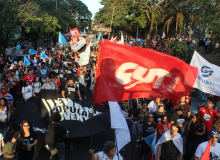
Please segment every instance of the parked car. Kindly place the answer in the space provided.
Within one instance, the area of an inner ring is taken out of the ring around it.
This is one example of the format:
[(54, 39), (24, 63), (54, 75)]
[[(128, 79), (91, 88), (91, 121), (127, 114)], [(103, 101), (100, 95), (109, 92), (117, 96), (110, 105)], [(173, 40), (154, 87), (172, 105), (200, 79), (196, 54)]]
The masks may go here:
[(24, 58), (25, 56), (28, 60), (28, 56), (30, 56), (31, 60), (35, 54), (18, 54), (20, 55), (15, 55), (12, 59), (13, 64), (15, 62), (13, 61), (19, 62), (20, 61), (24, 62)]

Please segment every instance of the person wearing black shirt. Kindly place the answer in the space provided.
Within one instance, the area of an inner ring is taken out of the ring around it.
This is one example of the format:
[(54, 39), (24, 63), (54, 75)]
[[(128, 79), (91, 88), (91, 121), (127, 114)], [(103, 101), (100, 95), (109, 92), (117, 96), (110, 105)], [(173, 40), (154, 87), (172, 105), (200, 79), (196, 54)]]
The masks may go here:
[(50, 120), (54, 123), (50, 124), (49, 123), (48, 129), (49, 131), (52, 127), (56, 128), (54, 129), (55, 133), (55, 142), (56, 146), (55, 149), (51, 150), (50, 149), (51, 155), (50, 159), (53, 159), (59, 155), (60, 159), (65, 160), (65, 148), (64, 137), (67, 138), (68, 136), (68, 134), (66, 130), (63, 126), (59, 125), (59, 123), (61, 119), (61, 114), (60, 116), (59, 112), (54, 112), (52, 115), (51, 113)]
[(185, 115), (183, 114), (185, 114), (187, 110), (185, 106), (183, 105), (179, 107), (179, 111), (178, 111), (172, 115), (171, 120), (171, 124), (176, 123), (178, 124), (179, 132), (179, 133), (183, 134), (185, 130), (187, 123), (188, 117)]
[(187, 125), (186, 129), (188, 133), (186, 141), (186, 150), (185, 159), (190, 160), (193, 156), (196, 150), (202, 139), (202, 134), (203, 136), (206, 132), (206, 128), (204, 124), (202, 123), (199, 115), (193, 115), (190, 119)]
[(154, 117), (152, 113), (148, 113), (146, 117), (146, 121), (143, 122), (143, 137), (141, 143), (141, 155), (143, 160), (146, 156), (148, 160), (149, 158), (150, 160), (151, 154), (151, 149), (149, 145), (145, 142), (143, 138), (147, 137), (154, 133), (155, 132), (156, 124), (154, 121)]
[(127, 104), (127, 100), (123, 101), (122, 102), (121, 108), (122, 112), (123, 113), (125, 118), (128, 119), (132, 118), (132, 108), (130, 108)]
[(12, 140), (13, 143), (18, 143), (18, 160), (23, 160), (23, 159), (27, 160), (31, 160), (33, 159), (34, 151), (34, 147), (37, 143), (38, 142), (37, 137), (35, 133), (32, 128), (32, 126), (30, 122), (26, 120), (25, 119), (22, 123), (21, 130), (17, 131), (14, 136)]
[(79, 100), (82, 100), (80, 93), (77, 86), (73, 83), (74, 81), (73, 77), (69, 77), (68, 79), (68, 83), (64, 89), (62, 91), (62, 97), (65, 98), (75, 99), (76, 95), (76, 93), (78, 94), (79, 98)]

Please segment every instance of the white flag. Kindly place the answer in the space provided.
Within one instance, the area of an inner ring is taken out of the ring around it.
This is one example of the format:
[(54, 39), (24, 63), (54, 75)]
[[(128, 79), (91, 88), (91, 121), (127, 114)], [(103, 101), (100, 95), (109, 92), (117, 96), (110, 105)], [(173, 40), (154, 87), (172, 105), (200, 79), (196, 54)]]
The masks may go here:
[(107, 102), (109, 103), (110, 111), (111, 124), (111, 128), (115, 129), (116, 140), (117, 142), (118, 151), (120, 151), (126, 144), (130, 142), (130, 134), (126, 120), (122, 112), (118, 103), (116, 102)]
[(195, 51), (190, 64), (192, 66), (198, 67), (198, 75), (194, 85), (194, 88), (196, 88), (202, 91), (203, 92), (215, 95), (220, 96), (220, 83), (219, 79), (220, 75), (220, 67), (210, 63), (206, 60), (196, 51)]
[(91, 42), (90, 42), (86, 49), (83, 53), (79, 54), (80, 60), (79, 59), (79, 64), (80, 66), (87, 65), (89, 63), (90, 53), (90, 48)]

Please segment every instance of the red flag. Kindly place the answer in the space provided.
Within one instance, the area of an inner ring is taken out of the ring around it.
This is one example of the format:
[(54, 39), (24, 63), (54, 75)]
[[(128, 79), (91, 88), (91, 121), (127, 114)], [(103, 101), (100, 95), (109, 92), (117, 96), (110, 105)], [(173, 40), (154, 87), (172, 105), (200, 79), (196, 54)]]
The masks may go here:
[(154, 160), (154, 157), (153, 152), (150, 160)]
[(72, 28), (74, 29), (70, 29), (71, 36), (72, 35), (76, 35), (80, 34), (79, 30), (76, 28)]
[(126, 46), (113, 43), (107, 41), (103, 41), (101, 48), (100, 56), (98, 66), (97, 64), (95, 90), (93, 99), (93, 103), (97, 103), (107, 101), (120, 101), (129, 99), (140, 98), (167, 98), (171, 100), (174, 104), (183, 96), (187, 95), (192, 89), (198, 73), (198, 68), (189, 65), (177, 58), (149, 49)]
[(204, 153), (203, 154), (200, 160), (209, 160), (210, 156), (210, 150), (211, 142), (213, 141), (209, 140), (209, 142)]

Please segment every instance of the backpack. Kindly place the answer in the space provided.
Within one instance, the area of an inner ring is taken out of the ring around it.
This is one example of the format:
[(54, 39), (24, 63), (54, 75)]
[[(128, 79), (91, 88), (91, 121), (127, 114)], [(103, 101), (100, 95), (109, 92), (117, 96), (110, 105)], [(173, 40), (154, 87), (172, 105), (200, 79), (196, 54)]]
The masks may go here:
[(61, 92), (64, 87), (65, 89), (66, 83), (66, 82), (64, 78), (60, 78), (61, 86), (60, 84), (59, 88)]
[(45, 137), (45, 144), (48, 145), (49, 149), (47, 150), (51, 150), (50, 151), (55, 149), (56, 147), (57, 146), (55, 136), (56, 138), (55, 129), (55, 124), (50, 124), (52, 125), (49, 125), (48, 129), (49, 129)]
[(54, 81), (52, 77), (52, 82), (54, 85), (56, 90), (57, 89), (58, 89), (57, 83), (58, 79), (58, 78)]
[(130, 129), (131, 141), (132, 143), (136, 143), (136, 142), (141, 140), (143, 132), (143, 127), (142, 129), (143, 125), (143, 124), (140, 123), (140, 120), (136, 121), (133, 121), (132, 119), (128, 119), (132, 122), (132, 125)]
[(79, 89), (81, 96), (84, 96), (85, 94), (85, 86), (78, 82), (77, 81), (76, 86), (78, 84), (79, 85)]

